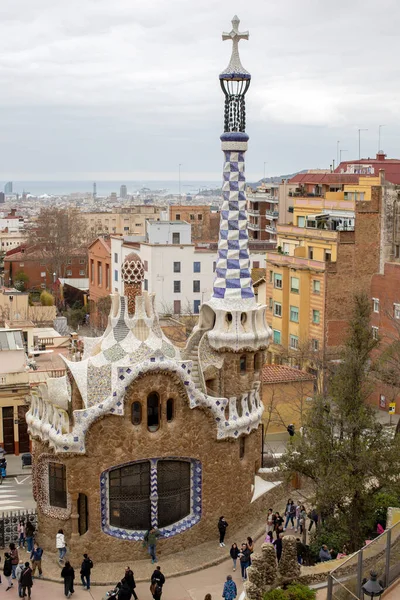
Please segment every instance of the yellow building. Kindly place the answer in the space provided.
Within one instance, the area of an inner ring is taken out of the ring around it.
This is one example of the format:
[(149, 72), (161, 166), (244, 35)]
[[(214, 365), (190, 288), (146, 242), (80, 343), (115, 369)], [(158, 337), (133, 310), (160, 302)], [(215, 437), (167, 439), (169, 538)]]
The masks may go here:
[(327, 276), (331, 263), (338, 263), (338, 246), (342, 243), (354, 243), (354, 236), (356, 213), (356, 203), (370, 201), (372, 186), (380, 186), (380, 178), (360, 177), (358, 182), (343, 184), (340, 189), (328, 189), (329, 178), (324, 174), (326, 191), (320, 188), (313, 192), (303, 188), (293, 198), (293, 224), (281, 224), (277, 226), (278, 251), (268, 252), (266, 257), (267, 263), (266, 301), (268, 308), (267, 320), (273, 331), (273, 343), (269, 349), (268, 358), (270, 363), (285, 362), (300, 367), (312, 368), (313, 372), (317, 371), (317, 363), (321, 362), (325, 347), (325, 324)]

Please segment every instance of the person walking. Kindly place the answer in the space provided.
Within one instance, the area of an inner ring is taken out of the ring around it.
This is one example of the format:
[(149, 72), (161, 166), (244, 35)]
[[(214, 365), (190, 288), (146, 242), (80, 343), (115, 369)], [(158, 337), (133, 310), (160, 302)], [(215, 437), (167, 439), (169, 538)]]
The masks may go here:
[(87, 589), (88, 590), (90, 590), (90, 578), (91, 570), (93, 567), (93, 563), (91, 559), (89, 557), (87, 553), (83, 554), (83, 560), (81, 566), (80, 574), (83, 587)]
[(20, 561), (16, 569), (16, 579), (18, 583), (18, 596), (22, 599), (23, 595), (21, 583), (21, 576), (25, 566), (25, 565), (21, 558)]
[(265, 543), (273, 543), (273, 532), (271, 531), (267, 531), (265, 539)]
[(279, 534), (276, 539), (273, 543), (273, 544), (275, 547), (277, 558), (278, 563), (279, 563), (281, 558), (282, 552), (282, 539)]
[(61, 576), (64, 580), (64, 592), (66, 597), (69, 598), (71, 597), (72, 593), (74, 593), (74, 582), (75, 574), (74, 570), (69, 561), (66, 561), (65, 565), (61, 572)]
[(6, 591), (10, 590), (13, 586), (12, 577), (12, 561), (11, 556), (9, 552), (6, 552), (5, 554), (3, 571), (4, 575), (7, 580), (8, 584)]
[(246, 543), (242, 543), (240, 552), (239, 556), (241, 569), (242, 579), (244, 582), (247, 578), (247, 568), (249, 567), (250, 563), (250, 551)]
[(230, 550), (230, 555), (232, 559), (233, 563), (233, 571), (236, 571), (237, 559), (239, 555), (239, 549), (236, 543), (233, 543)]
[(17, 548), (16, 548), (14, 543), (10, 543), (9, 546), (11, 559), (12, 569), (12, 579), (16, 579), (16, 568), (19, 562), (19, 557)]
[(65, 555), (66, 555), (66, 546), (65, 537), (62, 529), (60, 529), (56, 535), (56, 547), (58, 550), (59, 554), (59, 558), (58, 563), (63, 563)]
[(158, 537), (162, 534), (160, 532), (158, 529), (152, 528), (145, 534), (144, 540), (148, 547), (148, 551), (151, 557), (153, 565), (157, 560), (156, 555), (156, 546)]
[(154, 600), (160, 600), (161, 598), (163, 586), (165, 583), (165, 576), (162, 574), (160, 566), (157, 566), (152, 575), (151, 579), (151, 583), (150, 590), (152, 593)]
[(25, 532), (25, 536), (27, 547), (27, 553), (31, 553), (33, 548), (34, 528), (33, 524), (29, 521), (28, 521), (26, 525)]
[(275, 514), (274, 526), (274, 530), (278, 538), (279, 533), (283, 530), (282, 524), (283, 525), (284, 520), (283, 518), (278, 511)]
[(18, 544), (19, 548), (24, 548), (25, 544), (25, 540), (26, 536), (25, 531), (26, 531), (24, 521), (20, 520), (17, 527), (18, 535)]
[(303, 531), (305, 531), (305, 527), (307, 515), (306, 510), (304, 505), (301, 505), (300, 508), (300, 521), (299, 519), (300, 527), (300, 534), (303, 534)]
[(219, 537), (219, 541), (220, 547), (224, 547), (225, 545), (224, 541), (228, 524), (223, 515), (219, 519), (218, 523)]
[(227, 577), (226, 581), (224, 585), (222, 596), (225, 600), (234, 600), (237, 596), (237, 588), (235, 583), (232, 579), (232, 575), (227, 575)]
[(292, 528), (293, 530), (295, 526), (294, 524), (294, 520), (296, 513), (296, 507), (292, 499), (289, 499), (287, 504), (285, 513), (286, 517), (286, 520), (285, 525), (283, 530), (286, 530), (290, 521), (292, 524)]
[(21, 574), (21, 582), (20, 580), (22, 591), (22, 597), (25, 597), (27, 594), (28, 600), (32, 599), (31, 598), (31, 590), (33, 585), (32, 570), (30, 566), (29, 562), (25, 562), (25, 567)]
[(42, 576), (42, 563), (43, 549), (39, 547), (37, 543), (35, 543), (33, 549), (31, 553), (30, 558), (32, 562), (32, 576), (34, 577), (36, 572), (36, 568), (38, 568), (39, 576), (40, 579)]
[(308, 531), (310, 532), (314, 524), (315, 524), (315, 528), (317, 529), (318, 525), (318, 514), (315, 508), (313, 508), (309, 514), (310, 521)]
[(119, 585), (118, 598), (118, 600), (131, 600), (132, 596), (132, 593), (129, 585), (127, 581), (126, 581), (124, 577)]
[(125, 570), (125, 574), (124, 579), (128, 585), (133, 596), (135, 600), (138, 600), (138, 598), (135, 591), (136, 585), (136, 584), (133, 571), (131, 570), (129, 566), (127, 566)]
[(267, 521), (267, 530), (273, 530), (274, 521), (274, 517), (273, 510), (271, 507), (269, 510), (268, 508)]

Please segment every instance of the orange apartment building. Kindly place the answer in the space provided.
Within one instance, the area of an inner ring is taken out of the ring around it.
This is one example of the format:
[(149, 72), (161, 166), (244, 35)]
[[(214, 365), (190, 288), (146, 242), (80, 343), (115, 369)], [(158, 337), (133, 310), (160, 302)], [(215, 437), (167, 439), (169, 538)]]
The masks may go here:
[(106, 326), (107, 316), (96, 310), (97, 304), (100, 299), (107, 296), (112, 292), (111, 287), (111, 243), (109, 238), (99, 237), (90, 244), (88, 248), (89, 276), (89, 299), (91, 310), (91, 319), (95, 326), (102, 328)]
[(212, 211), (210, 205), (173, 205), (169, 207), (169, 219), (172, 221), (185, 221), (191, 224), (191, 230), (192, 242), (214, 242), (218, 241), (220, 216), (218, 211)]

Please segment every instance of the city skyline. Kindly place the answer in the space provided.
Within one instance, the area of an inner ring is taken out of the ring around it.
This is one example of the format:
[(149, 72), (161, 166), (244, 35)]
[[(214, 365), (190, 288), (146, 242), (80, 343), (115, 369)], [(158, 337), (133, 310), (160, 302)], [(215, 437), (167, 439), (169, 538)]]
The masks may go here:
[[(226, 25), (226, 7), (212, 0), (206, 0), (196, 12), (179, 0), (167, 4), (153, 1), (136, 7), (123, 0), (80, 4), (74, 0), (66, 7), (42, 0), (34, 5), (24, 0), (2, 6), (3, 35), (0, 41), (3, 122), (0, 178), (7, 180), (176, 180), (180, 163), (185, 180), (219, 180), (219, 141), (214, 131), (222, 131), (220, 94), (215, 82), (229, 60), (229, 48), (219, 49), (221, 31)], [(396, 141), (399, 133), (395, 58), (397, 47), (396, 17), (400, 9), (393, 0), (387, 0), (379, 12), (371, 0), (361, 3), (336, 2), (335, 9), (310, 1), (268, 2), (252, 1), (244, 12), (234, 3), (229, 10), (240, 14), (242, 28), (251, 30), (251, 42), (241, 49), (243, 63), (249, 66), (256, 84), (248, 102), (248, 131), (252, 141), (248, 155), (248, 179), (257, 180), (266, 175), (277, 175), (309, 168), (327, 168), (337, 156), (337, 139), (346, 159), (358, 159), (358, 129), (362, 129), (361, 155), (374, 156), (378, 149), (378, 127), (384, 124), (381, 135), (383, 149), (389, 156), (398, 157)]]

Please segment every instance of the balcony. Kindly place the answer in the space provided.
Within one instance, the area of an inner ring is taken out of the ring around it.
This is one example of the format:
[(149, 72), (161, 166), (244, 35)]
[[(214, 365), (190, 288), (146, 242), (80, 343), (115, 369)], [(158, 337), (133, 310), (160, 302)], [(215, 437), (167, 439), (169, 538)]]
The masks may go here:
[(278, 203), (279, 199), (278, 196), (275, 196), (270, 194), (258, 192), (256, 192), (252, 194), (247, 194), (248, 201), (249, 200), (253, 202), (274, 202)]
[(248, 229), (256, 231), (260, 230), (260, 225), (255, 223), (252, 223), (248, 221)]
[(265, 217), (268, 219), (273, 220), (278, 218), (279, 217), (279, 213), (278, 211), (274, 211), (269, 210), (265, 211)]
[(271, 225), (266, 225), (265, 227), (265, 231), (271, 234), (275, 235), (277, 234), (277, 230), (275, 226)]
[(307, 228), (299, 227), (291, 225), (277, 225), (277, 233), (282, 236), (291, 235), (302, 238), (308, 237), (310, 238), (323, 240), (331, 242), (337, 240), (338, 235), (337, 231), (333, 231), (313, 228)]
[(248, 214), (248, 215), (255, 216), (259, 216), (260, 214), (260, 210), (258, 210), (250, 208), (247, 210)]
[[(272, 264), (281, 267), (288, 267), (292, 268), (305, 270), (310, 269), (321, 272), (325, 271), (326, 263), (323, 261), (321, 261), (293, 256), (284, 255), (276, 252), (267, 252), (266, 257), (267, 265)], [(337, 265), (335, 263), (327, 263), (328, 265), (333, 264)]]

